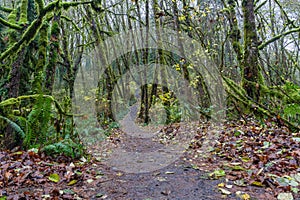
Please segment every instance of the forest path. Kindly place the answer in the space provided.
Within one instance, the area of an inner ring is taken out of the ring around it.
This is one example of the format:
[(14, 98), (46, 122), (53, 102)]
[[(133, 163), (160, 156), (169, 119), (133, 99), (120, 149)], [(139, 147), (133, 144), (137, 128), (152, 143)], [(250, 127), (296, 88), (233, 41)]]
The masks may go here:
[(97, 193), (105, 194), (106, 199), (133, 199), (144, 200), (171, 199), (210, 200), (220, 199), (221, 195), (217, 190), (217, 185), (222, 180), (209, 180), (206, 173), (192, 167), (192, 164), (185, 160), (184, 151), (188, 146), (187, 142), (164, 144), (158, 140), (158, 131), (161, 127), (146, 129), (141, 127), (133, 122), (137, 113), (137, 106), (132, 106), (129, 113), (120, 122), (123, 133), (118, 139), (114, 138), (114, 141), (117, 143), (116, 148), (108, 150), (103, 163), (109, 167), (113, 172), (110, 176), (110, 180), (97, 185), (102, 189)]

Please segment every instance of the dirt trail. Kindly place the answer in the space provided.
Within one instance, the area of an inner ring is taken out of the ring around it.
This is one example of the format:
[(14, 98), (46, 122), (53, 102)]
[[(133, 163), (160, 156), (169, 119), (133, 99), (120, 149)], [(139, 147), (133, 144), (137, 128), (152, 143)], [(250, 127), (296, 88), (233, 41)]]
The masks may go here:
[(193, 169), (190, 163), (184, 160), (184, 153), (187, 143), (179, 143), (164, 145), (157, 140), (157, 130), (145, 130), (135, 124), (134, 120), (136, 113), (136, 107), (132, 106), (129, 112), (120, 123), (125, 134), (120, 137), (119, 143), (106, 158), (104, 162), (114, 173), (111, 174), (110, 180), (97, 185), (102, 189), (97, 193), (104, 194), (105, 199), (146, 199), (156, 199), (172, 199), (199, 200), (220, 199), (221, 195), (217, 191), (216, 186), (221, 180), (208, 180), (205, 173), (199, 170)]

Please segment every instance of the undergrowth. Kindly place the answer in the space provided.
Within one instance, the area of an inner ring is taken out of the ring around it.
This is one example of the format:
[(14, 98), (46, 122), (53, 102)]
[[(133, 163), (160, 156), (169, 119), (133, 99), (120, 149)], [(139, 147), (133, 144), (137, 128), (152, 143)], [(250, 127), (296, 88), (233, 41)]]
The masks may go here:
[(0, 124), (1, 130), (5, 130), (1, 137), (1, 148), (6, 148), (6, 140), (8, 135), (14, 135), (13, 139), (15, 140), (14, 146), (20, 145), (22, 149), (28, 149), (35, 148), (49, 155), (55, 156), (62, 154), (74, 158), (78, 158), (84, 155), (85, 151), (84, 145), (82, 143), (78, 133), (74, 129), (74, 116), (69, 112), (71, 105), (69, 100), (65, 99), (60, 103), (55, 100), (52, 96), (44, 95), (31, 95), (27, 96), (22, 96), (5, 100), (0, 103)]

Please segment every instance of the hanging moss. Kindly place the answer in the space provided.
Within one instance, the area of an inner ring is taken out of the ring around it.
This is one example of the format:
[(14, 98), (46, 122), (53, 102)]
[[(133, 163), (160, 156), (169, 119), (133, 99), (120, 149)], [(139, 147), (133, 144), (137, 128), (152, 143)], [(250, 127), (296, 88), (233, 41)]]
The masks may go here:
[[(17, 9), (15, 9), (8, 15), (7, 19), (9, 24), (16, 24), (17, 20)], [(15, 30), (11, 29), (8, 31), (9, 37), (9, 45), (10, 45), (16, 42), (17, 40), (17, 32)]]
[(44, 1), (45, 0), (36, 0), (36, 2), (38, 6), (39, 11), (44, 9), (44, 4), (45, 6)]
[(18, 23), (19, 21), (19, 24), (23, 25), (27, 24), (28, 20), (27, 19), (27, 14), (28, 4), (28, 0), (22, 0), (21, 2), (20, 13), (20, 17)]
[(46, 82), (44, 90), (47, 94), (51, 94), (52, 92), (54, 81), (55, 74), (57, 62), (59, 54), (58, 55), (59, 49), (59, 42), (60, 28), (59, 23), (60, 19), (60, 15), (54, 15), (51, 28), (50, 48), (49, 53), (49, 62), (46, 68)]
[(54, 36), (59, 34), (60, 32), (60, 27), (58, 22), (56, 21), (55, 20), (52, 24), (51, 31), (51, 35), (53, 35)]
[(28, 0), (27, 16), (28, 23), (32, 23), (36, 17), (36, 8), (34, 0)]
[(41, 93), (42, 91), (42, 84), (44, 80), (44, 68), (46, 64), (47, 55), (47, 51), (46, 47), (48, 46), (48, 27), (49, 27), (48, 23), (44, 23), (41, 29), (40, 30), (38, 45), (39, 46), (38, 55), (38, 60), (36, 66), (35, 73), (34, 71), (33, 89), (34, 93)]
[(17, 17), (17, 9), (13, 9), (10, 13), (7, 18), (9, 23), (16, 23)]

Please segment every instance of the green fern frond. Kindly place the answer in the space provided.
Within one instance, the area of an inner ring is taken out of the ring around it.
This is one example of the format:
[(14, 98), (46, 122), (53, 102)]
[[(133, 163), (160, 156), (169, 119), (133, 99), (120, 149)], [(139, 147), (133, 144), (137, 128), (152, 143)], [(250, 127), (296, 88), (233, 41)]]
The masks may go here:
[(0, 120), (1, 119), (7, 122), (23, 139), (25, 136), (25, 134), (21, 127), (16, 123), (13, 121), (3, 116), (0, 116)]
[(31, 142), (30, 142), (32, 139), (32, 129), (31, 125), (27, 120), (25, 117), (19, 116), (17, 118), (17, 122), (24, 131), (25, 133), (24, 141), (23, 143), (26, 147), (30, 147)]

